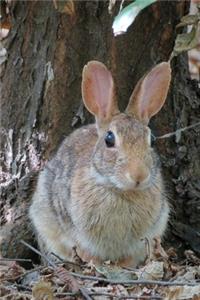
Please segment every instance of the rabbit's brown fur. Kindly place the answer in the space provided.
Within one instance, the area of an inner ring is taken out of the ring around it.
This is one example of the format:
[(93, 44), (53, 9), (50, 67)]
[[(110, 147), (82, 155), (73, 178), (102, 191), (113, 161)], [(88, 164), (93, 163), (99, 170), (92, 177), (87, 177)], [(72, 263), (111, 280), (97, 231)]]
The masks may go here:
[[(149, 145), (149, 137), (150, 131), (147, 126), (148, 120), (155, 112), (161, 101), (164, 103), (170, 80), (170, 67), (166, 62), (155, 67), (143, 80), (141, 89), (137, 84), (136, 93), (144, 93), (146, 81), (151, 80), (153, 85), (158, 84), (161, 89), (167, 91), (161, 92), (159, 103), (148, 111), (142, 110), (142, 106), (135, 97), (140, 97), (133, 94), (126, 113), (119, 113), (114, 98), (114, 89), (111, 75), (102, 63), (90, 62), (83, 73), (83, 97), (86, 107), (95, 115), (97, 124), (85, 126), (77, 130), (65, 139), (54, 158), (49, 162), (39, 176), (38, 183), (30, 210), (30, 216), (38, 234), (38, 238), (44, 242), (47, 251), (52, 252), (65, 259), (72, 260), (72, 248), (76, 245), (78, 254), (85, 260), (93, 260), (100, 263), (107, 260), (133, 266), (145, 259), (145, 245), (144, 238), (148, 238), (150, 243), (155, 236), (161, 236), (166, 228), (169, 210), (167, 201), (164, 195), (164, 189), (156, 155)], [(107, 147), (105, 141), (106, 131), (111, 131), (115, 137), (115, 147)], [(158, 70), (161, 81), (154, 80)], [(131, 100), (135, 99), (131, 109)], [(166, 79), (162, 79), (163, 71)], [(155, 92), (150, 90), (150, 96)], [(107, 103), (103, 100), (107, 97)], [(106, 91), (100, 90), (105, 87)]]

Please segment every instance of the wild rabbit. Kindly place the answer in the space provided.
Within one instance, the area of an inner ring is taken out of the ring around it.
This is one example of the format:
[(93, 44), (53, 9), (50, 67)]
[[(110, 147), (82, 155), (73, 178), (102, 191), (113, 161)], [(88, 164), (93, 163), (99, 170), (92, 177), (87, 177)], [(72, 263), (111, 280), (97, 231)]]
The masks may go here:
[(96, 124), (88, 125), (76, 130), (66, 138), (55, 155), (40, 174), (30, 210), (30, 217), (38, 235), (38, 240), (44, 244), (46, 251), (53, 252), (64, 259), (73, 260), (73, 253), (72, 248), (76, 247), (77, 253), (83, 260), (88, 261), (92, 258), (97, 264), (107, 260), (123, 265), (135, 266), (146, 258), (144, 237), (151, 243), (155, 236), (162, 236), (165, 230), (168, 218), (169, 208), (167, 201), (164, 195), (164, 188), (156, 154), (151, 147), (151, 132), (148, 126), (149, 119), (158, 112), (164, 104), (169, 88), (171, 77), (171, 71), (169, 63), (164, 62), (157, 65), (145, 76), (138, 82), (132, 94), (128, 105), (124, 113), (120, 112), (117, 105), (113, 79), (111, 74), (103, 63), (91, 61), (83, 68), (82, 83), (82, 95), (85, 106), (95, 117)]

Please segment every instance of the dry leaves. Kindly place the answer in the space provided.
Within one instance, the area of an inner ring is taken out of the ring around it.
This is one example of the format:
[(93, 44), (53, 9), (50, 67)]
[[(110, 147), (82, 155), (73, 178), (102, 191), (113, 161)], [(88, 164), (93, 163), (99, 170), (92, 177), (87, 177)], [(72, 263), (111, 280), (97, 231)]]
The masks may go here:
[[(166, 253), (160, 244), (160, 240), (156, 240), (154, 252), (154, 259), (149, 261), (143, 266), (137, 269), (123, 269), (108, 262), (102, 266), (96, 266), (90, 263), (80, 265), (75, 277), (73, 275), (76, 271), (77, 265), (69, 264), (52, 267), (37, 267), (27, 271), (14, 262), (4, 263), (1, 259), (1, 278), (3, 285), (0, 286), (0, 299), (5, 300), (9, 299), (13, 300), (22, 299), (48, 300), (57, 299), (79, 299), (92, 299), (96, 300), (111, 299), (114, 297), (127, 297), (151, 299), (158, 298), (169, 300), (177, 299), (186, 299), (199, 300), (200, 290), (200, 285), (196, 283), (200, 278), (200, 272), (199, 259), (192, 250), (186, 251), (184, 261), (177, 263), (173, 261), (177, 255), (176, 250), (171, 248)], [(165, 286), (161, 284), (165, 281), (178, 282), (176, 286)], [(151, 280), (155, 281), (155, 284), (146, 283)], [(103, 277), (107, 280), (105, 282), (101, 281)], [(130, 280), (135, 283), (130, 285)], [(141, 284), (136, 284), (138, 279)], [(195, 286), (189, 286), (192, 282)], [(178, 283), (184, 285), (179, 287)], [(112, 284), (113, 280), (117, 284)], [(122, 282), (120, 285), (117, 281)]]
[(14, 261), (0, 261), (0, 280), (1, 282), (6, 281), (16, 281), (14, 280), (25, 273), (25, 269), (23, 268), (18, 264)]
[(200, 2), (197, 0), (191, 2), (190, 10), (190, 14), (183, 17), (177, 27), (178, 28), (183, 27), (187, 28), (187, 32), (186, 33), (178, 34), (175, 43), (174, 49), (171, 58), (185, 51), (188, 51), (189, 63), (189, 68), (192, 79), (200, 80)]
[(32, 293), (34, 300), (52, 300), (54, 299), (52, 286), (51, 285), (49, 282), (47, 282), (40, 280), (42, 281), (40, 281), (34, 285), (32, 289)]
[(149, 263), (142, 268), (141, 268), (135, 273), (137, 274), (139, 279), (152, 280), (162, 280), (164, 276), (164, 262), (154, 261), (150, 261)]
[[(26, 270), (19, 266), (18, 262), (5, 262), (0, 259), (1, 269), (1, 274), (0, 299), (5, 300), (9, 299), (14, 300), (20, 299), (25, 300), (38, 300), (67, 299), (90, 299), (96, 300), (105, 299), (113, 299), (113, 297), (128, 297), (146, 299), (182, 300), (185, 299), (199, 300), (200, 290), (200, 284), (198, 284), (200, 277), (200, 260), (191, 249), (186, 251), (184, 260), (178, 262), (176, 250), (171, 247), (166, 253), (160, 244), (160, 240), (156, 240), (155, 247), (152, 253), (154, 258), (149, 260), (146, 264), (136, 269), (123, 269), (108, 262), (104, 265), (100, 266), (96, 266), (93, 264), (80, 264), (78, 269), (76, 264), (61, 264), (49, 267), (36, 266), (31, 270)], [(136, 283), (139, 279), (140, 284)]]
[[(190, 299), (194, 299), (195, 296), (200, 298), (200, 284), (197, 286), (188, 286), (174, 287), (170, 287), (166, 289), (165, 296), (164, 300), (181, 300)], [(198, 299), (197, 297), (196, 299)]]

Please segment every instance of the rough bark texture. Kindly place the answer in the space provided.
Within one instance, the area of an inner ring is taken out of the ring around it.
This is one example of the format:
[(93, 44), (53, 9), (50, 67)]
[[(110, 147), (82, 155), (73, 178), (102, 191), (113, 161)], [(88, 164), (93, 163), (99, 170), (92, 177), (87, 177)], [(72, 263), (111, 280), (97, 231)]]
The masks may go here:
[[(81, 74), (83, 66), (88, 60), (96, 59), (103, 62), (111, 69), (115, 79), (120, 106), (122, 110), (126, 105), (132, 90), (139, 78), (150, 68), (157, 63), (168, 59), (172, 50), (176, 34), (175, 26), (188, 9), (188, 2), (166, 1), (158, 2), (141, 13), (125, 35), (114, 38), (112, 32), (112, 25), (113, 17), (108, 12), (108, 3), (103, 1), (75, 1), (75, 14), (61, 13), (56, 10), (52, 1), (18, 1), (12, 3), (12, 29), (6, 42), (6, 48), (9, 55), (1, 70), (2, 87), (1, 94), (1, 160), (2, 170), (1, 179), (3, 183), (1, 191), (1, 228), (2, 255), (19, 257), (29, 255), (19, 242), (20, 238), (30, 241), (33, 240), (31, 229), (27, 220), (27, 209), (29, 205), (37, 173), (43, 162), (51, 156), (65, 136), (78, 126), (92, 121), (91, 116), (86, 112), (81, 103)], [(173, 233), (187, 243), (199, 253), (200, 245), (198, 233), (200, 229), (200, 159), (199, 155), (200, 149), (199, 128), (183, 132), (180, 137), (172, 138), (158, 141), (157, 147), (162, 159), (167, 186), (167, 190), (173, 206), (172, 211), (172, 224), (170, 232), (170, 240)], [(200, 93), (196, 82), (189, 79), (187, 63), (187, 57), (183, 55), (173, 61), (173, 80), (167, 103), (157, 117), (153, 120), (151, 125), (155, 135), (161, 135), (189, 125), (198, 121), (200, 116)]]

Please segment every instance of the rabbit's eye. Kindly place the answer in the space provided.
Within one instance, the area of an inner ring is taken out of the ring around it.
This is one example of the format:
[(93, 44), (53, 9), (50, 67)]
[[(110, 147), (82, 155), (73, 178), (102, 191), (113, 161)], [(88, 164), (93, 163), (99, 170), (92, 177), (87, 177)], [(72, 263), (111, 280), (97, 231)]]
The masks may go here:
[(108, 131), (106, 134), (105, 138), (105, 142), (107, 147), (114, 147), (115, 143), (115, 137), (113, 132), (112, 131)]

